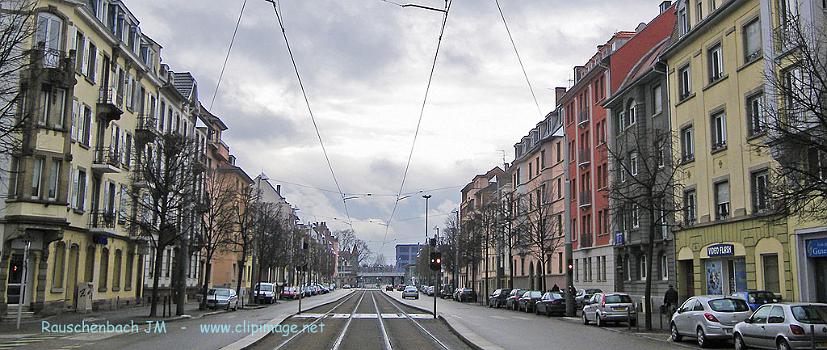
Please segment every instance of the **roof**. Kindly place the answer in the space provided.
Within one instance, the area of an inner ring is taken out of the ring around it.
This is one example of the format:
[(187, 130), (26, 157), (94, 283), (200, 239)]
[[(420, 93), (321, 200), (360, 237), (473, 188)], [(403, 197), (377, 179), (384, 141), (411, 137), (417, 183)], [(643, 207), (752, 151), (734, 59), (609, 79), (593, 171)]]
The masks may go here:
[(180, 73), (176, 72), (173, 72), (173, 85), (182, 95), (191, 100), (193, 97), (193, 93), (197, 91), (196, 82), (194, 78), (190, 72), (184, 72)]
[(480, 178), (490, 179), (499, 174), (504, 174), (505, 172), (498, 166), (496, 166), (484, 174), (480, 174), (475, 176), (461, 191), (463, 193), (471, 189), (474, 184), (475, 181)]
[(233, 165), (222, 165), (224, 166), (220, 166), (217, 170), (223, 172), (234, 172), (239, 175), (249, 184), (250, 184), (254, 183), (253, 179), (241, 168), (237, 166)]
[(200, 110), (199, 116), (206, 125), (212, 126), (212, 124), (215, 124), (223, 131), (228, 129), (227, 125), (217, 116), (213, 114), (202, 105), (199, 104)]
[(608, 98), (602, 105), (607, 106), (613, 103), (615, 99), (622, 95), (632, 86), (636, 84), (647, 75), (654, 70), (657, 63), (659, 62), (660, 56), (669, 46), (671, 42), (671, 37), (667, 37), (658, 43), (638, 60), (638, 62), (630, 69), (620, 86), (613, 95)]

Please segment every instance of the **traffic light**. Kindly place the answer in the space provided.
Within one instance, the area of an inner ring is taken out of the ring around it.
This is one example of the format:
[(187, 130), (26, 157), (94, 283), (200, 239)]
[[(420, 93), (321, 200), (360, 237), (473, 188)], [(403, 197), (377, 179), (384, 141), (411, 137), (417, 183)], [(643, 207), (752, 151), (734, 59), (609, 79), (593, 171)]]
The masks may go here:
[(569, 259), (568, 258), (567, 265), (567, 272), (569, 275), (573, 275), (573, 260)]
[(441, 253), (439, 252), (431, 252), (430, 255), (430, 269), (433, 271), (440, 271), (441, 269)]

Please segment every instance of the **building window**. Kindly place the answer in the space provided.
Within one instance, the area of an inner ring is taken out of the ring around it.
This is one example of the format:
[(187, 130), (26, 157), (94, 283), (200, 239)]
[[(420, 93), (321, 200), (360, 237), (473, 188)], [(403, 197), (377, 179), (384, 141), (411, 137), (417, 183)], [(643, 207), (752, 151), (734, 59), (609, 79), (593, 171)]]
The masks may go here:
[(761, 134), (765, 132), (765, 119), (763, 113), (763, 105), (762, 101), (763, 97), (763, 93), (758, 93), (748, 97), (746, 102), (748, 129), (748, 135), (751, 137)]
[(744, 63), (750, 62), (759, 58), (762, 56), (762, 40), (761, 35), (760, 22), (758, 18), (757, 18), (743, 26), (744, 54)]
[(135, 257), (134, 253), (130, 252), (127, 255), (125, 274), (125, 281), (124, 285), (126, 290), (130, 290), (132, 286), (132, 282), (133, 266)]
[(65, 242), (58, 242), (55, 246), (55, 255), (54, 260), (52, 288), (62, 289), (64, 285), (64, 276), (65, 268), (64, 264), (65, 258)]
[(768, 194), (769, 174), (768, 170), (763, 170), (751, 174), (751, 181), (752, 203), (754, 213), (765, 212), (768, 208)]
[(112, 289), (116, 291), (120, 289), (121, 274), (122, 260), (122, 250), (118, 249), (115, 252), (113, 272)]
[(663, 280), (667, 280), (669, 279), (668, 266), (668, 259), (666, 254), (665, 253), (661, 253), (660, 258), (660, 265), (661, 279)]
[(691, 93), (691, 76), (690, 65), (688, 64), (678, 70), (679, 90), (679, 100), (687, 98)]
[(711, 117), (711, 124), (712, 146), (713, 151), (725, 148), (727, 139), (726, 124), (726, 116), (724, 112), (721, 112), (716, 114)]
[(76, 183), (77, 185), (75, 189), (74, 194), (76, 198), (74, 200), (76, 204), (75, 209), (80, 210), (85, 210), (85, 196), (87, 189), (87, 176), (85, 170), (78, 170), (77, 174)]
[(729, 185), (727, 181), (723, 181), (715, 184), (714, 186), (715, 190), (715, 201), (716, 219), (721, 220), (728, 218), (730, 215), (730, 200)]
[(47, 199), (51, 201), (57, 200), (57, 193), (59, 187), (60, 169), (62, 160), (58, 159), (53, 159), (49, 171), (48, 186)]
[(34, 158), (33, 162), (32, 181), (31, 196), (34, 199), (39, 199), (41, 195), (41, 189), (42, 173), (45, 159), (41, 158)]
[(109, 257), (109, 248), (103, 248), (101, 252), (100, 268), (98, 285), (101, 292), (106, 291), (107, 287), (108, 279)]
[(767, 254), (762, 256), (762, 264), (764, 279), (764, 290), (766, 290), (775, 293), (780, 293), (780, 282), (778, 270), (778, 254)]
[(717, 81), (723, 77), (723, 66), (722, 47), (720, 42), (709, 49), (707, 55), (709, 70), (709, 79), (710, 83)]
[(37, 124), (44, 126), (48, 125), (49, 120), (49, 116), (51, 109), (51, 93), (46, 90), (41, 90), (41, 99), (40, 97), (41, 105), (41, 114)]
[(679, 32), (680, 35), (684, 35), (688, 33), (690, 29), (690, 27), (688, 17), (687, 9), (685, 7), (679, 9), (677, 15), (678, 18)]
[(640, 280), (646, 280), (647, 272), (647, 265), (646, 256), (647, 255), (644, 254), (640, 255)]
[(686, 224), (689, 225), (695, 223), (697, 210), (696, 205), (696, 194), (695, 190), (684, 191), (684, 219)]
[(65, 108), (66, 100), (66, 89), (56, 89), (56, 96), (57, 94), (56, 102), (57, 104), (56, 108), (57, 112), (55, 117), (54, 124), (55, 128), (59, 129), (63, 129), (64, 125)]
[(692, 126), (687, 126), (681, 130), (682, 157), (682, 162), (688, 162), (694, 160), (694, 149), (693, 130)]
[(702, 0), (697, 0), (696, 9), (696, 22), (701, 22), (703, 19), (703, 5)]
[(628, 117), (627, 115), (628, 120), (627, 127), (634, 125), (636, 122), (636, 104), (634, 100), (629, 101), (628, 112)]
[(827, 179), (827, 154), (818, 150), (817, 148), (813, 147), (808, 150), (807, 155), (807, 166), (808, 176), (811, 180), (816, 178), (824, 180)]
[(88, 147), (90, 144), (91, 120), (92, 120), (92, 111), (90, 107), (86, 105), (83, 105), (83, 119), (80, 125), (79, 135), (81, 136), (81, 142), (83, 145)]
[(563, 273), (563, 254), (562, 252), (558, 252), (557, 256), (558, 264), (558, 273), (561, 274)]
[(639, 208), (637, 204), (632, 204), (631, 215), (631, 224), (632, 228), (638, 228), (640, 227), (639, 216)]
[(632, 279), (632, 271), (631, 258), (628, 254), (626, 257), (626, 276), (627, 281), (631, 281)]
[(630, 166), (630, 172), (632, 176), (636, 176), (638, 173), (638, 156), (637, 152), (632, 152), (630, 155), (630, 163), (629, 168)]
[(661, 85), (656, 85), (653, 89), (652, 95), (653, 101), (653, 110), (654, 114), (658, 114), (662, 112), (663, 108), (663, 101), (662, 96)]
[(541, 150), (540, 161), (540, 165), (539, 169), (544, 169), (546, 166), (546, 155), (545, 150)]

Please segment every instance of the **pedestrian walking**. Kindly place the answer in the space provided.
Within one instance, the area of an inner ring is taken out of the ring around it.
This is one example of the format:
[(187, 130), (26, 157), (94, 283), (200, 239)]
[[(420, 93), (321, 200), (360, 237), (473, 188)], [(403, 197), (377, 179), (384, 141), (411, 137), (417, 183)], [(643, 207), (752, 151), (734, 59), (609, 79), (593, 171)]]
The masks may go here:
[(665, 311), (670, 312), (674, 309), (673, 308), (677, 306), (678, 300), (678, 292), (674, 289), (673, 285), (669, 285), (668, 289), (665, 293), (664, 298)]

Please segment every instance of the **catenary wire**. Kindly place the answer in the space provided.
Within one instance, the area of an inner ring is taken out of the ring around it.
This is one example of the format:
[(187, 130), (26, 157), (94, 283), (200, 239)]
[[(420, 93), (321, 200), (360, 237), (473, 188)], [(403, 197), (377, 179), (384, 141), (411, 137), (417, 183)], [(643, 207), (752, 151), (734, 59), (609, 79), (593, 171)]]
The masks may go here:
[(448, 16), (452, 2), (452, 0), (446, 0), (445, 9), (437, 43), (426, 87), (425, 92), (418, 119), (410, 151), (408, 156), (406, 165), (400, 185), (395, 203), (388, 221), (384, 235), (382, 248), (384, 248), (384, 241), (386, 241), (389, 228), (391, 224), (399, 203), (399, 199), (405, 184), (419, 132), (424, 113), (425, 108), (429, 94), (432, 81), (446, 25)]
[(543, 113), (540, 107), (535, 93), (529, 79), (523, 62), (519, 53), (516, 45), (507, 23), (506, 19), (503, 12), (498, 0), (495, 0), (496, 5), (505, 28), (509, 38), (514, 51), (516, 55), (521, 68), (525, 79), (529, 89), (534, 101), (536, 107), (540, 116), (543, 117)]
[(210, 106), (210, 110), (212, 110), (215, 100), (219, 90), (222, 79), (229, 59), (240, 24), (246, 6), (247, 0), (244, 0), (238, 18), (225, 58), (222, 67), (211, 101)]

